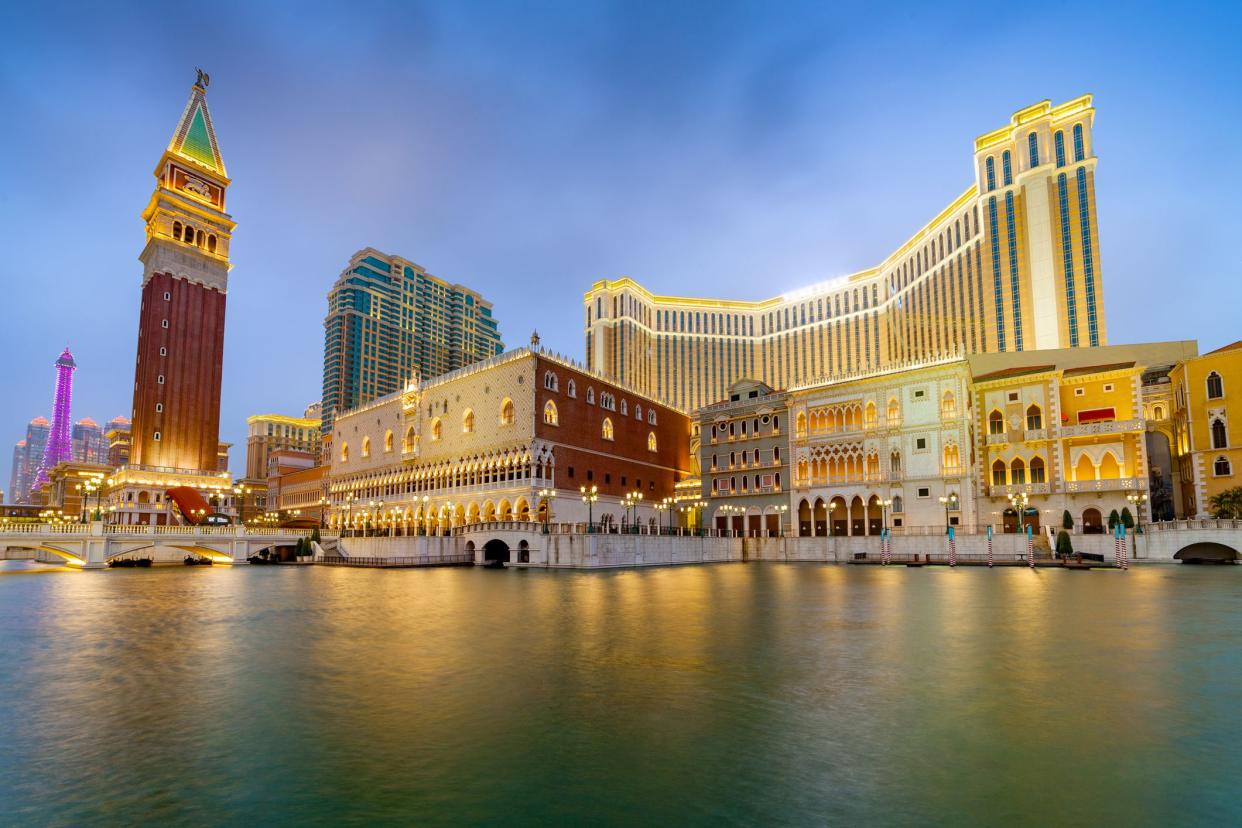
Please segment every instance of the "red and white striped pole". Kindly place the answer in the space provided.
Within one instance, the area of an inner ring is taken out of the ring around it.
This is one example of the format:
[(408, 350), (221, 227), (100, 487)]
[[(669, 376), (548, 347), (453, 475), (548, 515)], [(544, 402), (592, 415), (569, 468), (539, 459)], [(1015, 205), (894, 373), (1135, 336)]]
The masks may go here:
[(990, 525), (986, 529), (987, 537), (987, 565), (989, 568), (993, 567), (993, 533), (992, 526)]
[(956, 555), (955, 535), (954, 529), (951, 525), (949, 528), (948, 543), (948, 547), (949, 551), (948, 556), (949, 567), (955, 567), (957, 562)]
[(1128, 569), (1128, 539), (1124, 525), (1124, 523), (1121, 528), (1122, 539), (1121, 544), (1121, 569)]

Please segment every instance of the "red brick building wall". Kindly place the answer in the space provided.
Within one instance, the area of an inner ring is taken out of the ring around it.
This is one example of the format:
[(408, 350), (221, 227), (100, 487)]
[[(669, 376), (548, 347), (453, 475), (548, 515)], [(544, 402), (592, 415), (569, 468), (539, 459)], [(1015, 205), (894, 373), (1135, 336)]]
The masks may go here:
[(134, 392), (130, 460), (133, 465), (162, 466), (210, 471), (217, 470), (221, 380), (226, 296), (222, 292), (159, 272), (143, 286)]
[[(673, 495), (674, 484), (689, 475), (690, 467), (690, 420), (686, 415), (633, 394), (556, 362), (539, 357), (536, 362), (536, 438), (555, 444), (557, 488), (577, 492), (581, 486), (598, 486), (600, 495), (618, 497), (641, 488), (645, 503), (657, 502)], [(548, 399), (557, 406), (559, 426), (543, 423), (543, 410)], [(599, 405), (601, 392), (612, 393), (616, 399), (616, 410), (606, 410)], [(545, 389), (544, 377), (547, 370), (556, 375), (558, 391)], [(612, 420), (614, 440), (603, 438), (603, 422), (606, 416)], [(656, 452), (648, 449), (648, 437), (654, 431), (656, 438)], [(648, 408), (656, 409), (656, 425), (648, 423)], [(594, 404), (588, 404), (588, 388), (594, 391)], [(573, 398), (568, 393), (571, 379), (577, 392)], [(635, 405), (642, 407), (642, 420), (635, 416)], [(621, 414), (621, 401), (626, 401), (626, 415)]]

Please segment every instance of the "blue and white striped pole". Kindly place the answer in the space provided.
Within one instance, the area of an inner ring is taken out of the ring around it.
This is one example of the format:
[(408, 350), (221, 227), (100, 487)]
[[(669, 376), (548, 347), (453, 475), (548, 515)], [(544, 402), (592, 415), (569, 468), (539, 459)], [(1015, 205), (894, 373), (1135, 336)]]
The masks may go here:
[(988, 525), (986, 529), (987, 539), (987, 565), (990, 569), (993, 565), (993, 529), (991, 525)]
[(1031, 525), (1027, 524), (1025, 528), (1026, 529), (1027, 549), (1027, 553), (1029, 565), (1032, 570), (1035, 568), (1035, 562), (1033, 550), (1033, 538)]

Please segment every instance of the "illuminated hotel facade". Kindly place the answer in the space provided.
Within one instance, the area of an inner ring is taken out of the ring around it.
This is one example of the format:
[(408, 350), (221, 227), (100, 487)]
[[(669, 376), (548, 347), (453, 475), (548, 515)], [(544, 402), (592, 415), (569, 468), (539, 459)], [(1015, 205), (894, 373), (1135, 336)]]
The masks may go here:
[(587, 367), (685, 411), (726, 399), (730, 384), (747, 377), (780, 388), (834, 380), (901, 364), (913, 365), (972, 353), (1023, 351), (1106, 345), (1094, 186), (1096, 162), (1092, 138), (1094, 111), (1090, 95), (1057, 106), (1045, 101), (1016, 112), (1007, 125), (974, 140), (974, 183), (877, 267), (760, 302), (655, 296), (630, 278), (597, 281), (584, 296)]
[(503, 345), (491, 303), (471, 289), (435, 277), (413, 262), (369, 248), (356, 252), (328, 294), (329, 311), (325, 321), (322, 415), (323, 434), (329, 435), (336, 412), (349, 410), (401, 389), (412, 377), (433, 378), (503, 352)]

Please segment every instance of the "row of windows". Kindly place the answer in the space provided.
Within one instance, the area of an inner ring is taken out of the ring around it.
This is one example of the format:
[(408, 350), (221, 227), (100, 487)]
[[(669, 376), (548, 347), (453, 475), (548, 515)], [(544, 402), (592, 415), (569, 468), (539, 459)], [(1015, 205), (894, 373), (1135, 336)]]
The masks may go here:
[[(1032, 403), (1026, 410), (1025, 416), (1026, 420), (1026, 430), (1035, 431), (1043, 428), (1042, 413), (1041, 408), (1036, 404)], [(988, 434), (1001, 434), (1005, 431), (1003, 414), (998, 410), (993, 410), (988, 417)]]
[(1033, 484), (1046, 483), (1046, 468), (1044, 460), (1040, 456), (1035, 456), (1029, 461), (1029, 465), (1020, 458), (1015, 458), (1008, 467), (1002, 460), (998, 459), (992, 464), (992, 485), (999, 486), (1006, 485), (1006, 472), (1008, 468), (1009, 485), (1020, 485), (1028, 483), (1027, 474), (1029, 469), (1029, 482)]
[[(1041, 156), (1037, 131), (1032, 131), (1027, 136), (1028, 162), (1031, 169), (1040, 166)], [(1072, 130), (1074, 155), (1074, 163), (1084, 161), (1085, 154), (1083, 130), (1082, 124), (1075, 124)], [(1054, 133), (1054, 151), (1056, 166), (1060, 168), (1066, 166), (1064, 132), (1060, 129)], [(1009, 149), (1001, 153), (1002, 177), (1002, 186), (1010, 186), (1013, 182), (1012, 158)], [(986, 188), (989, 193), (996, 189), (995, 160), (993, 156), (986, 156), (985, 161), (985, 171)]]
[[(748, 419), (729, 421), (727, 431), (724, 424), (712, 423), (710, 435), (713, 441), (726, 435), (731, 438), (739, 435), (744, 438), (748, 436)], [(749, 421), (752, 425), (750, 431), (752, 437), (761, 437), (760, 425), (771, 425), (770, 434), (779, 433), (779, 415), (765, 415), (761, 417), (755, 417)]]
[[(728, 467), (732, 468), (739, 464), (744, 465), (748, 463), (755, 465), (762, 465), (761, 450), (757, 449), (729, 453)], [(774, 446), (769, 452), (772, 464), (780, 464), (780, 446)], [(710, 467), (713, 472), (718, 469), (718, 458), (717, 454), (712, 454)]]
[(184, 225), (179, 221), (174, 221), (173, 226), (173, 236), (176, 240), (205, 249), (211, 253), (215, 253), (217, 248), (217, 239), (215, 234), (196, 229), (188, 224)]
[[(617, 398), (611, 392), (602, 391), (599, 396), (599, 404), (601, 408), (611, 411), (617, 411)], [(559, 378), (553, 371), (546, 371), (543, 380), (543, 386), (545, 390), (559, 393)], [(646, 421), (651, 425), (657, 425), (657, 415), (654, 407), (648, 406)], [(571, 398), (576, 398), (576, 382), (571, 378), (567, 384), (566, 395)], [(595, 405), (595, 393), (593, 388), (588, 386), (586, 393), (586, 402), (591, 405)], [(634, 418), (641, 421), (643, 417), (643, 408), (641, 404), (635, 402), (634, 409)], [(628, 417), (628, 402), (623, 397), (620, 401), (620, 414)]]

